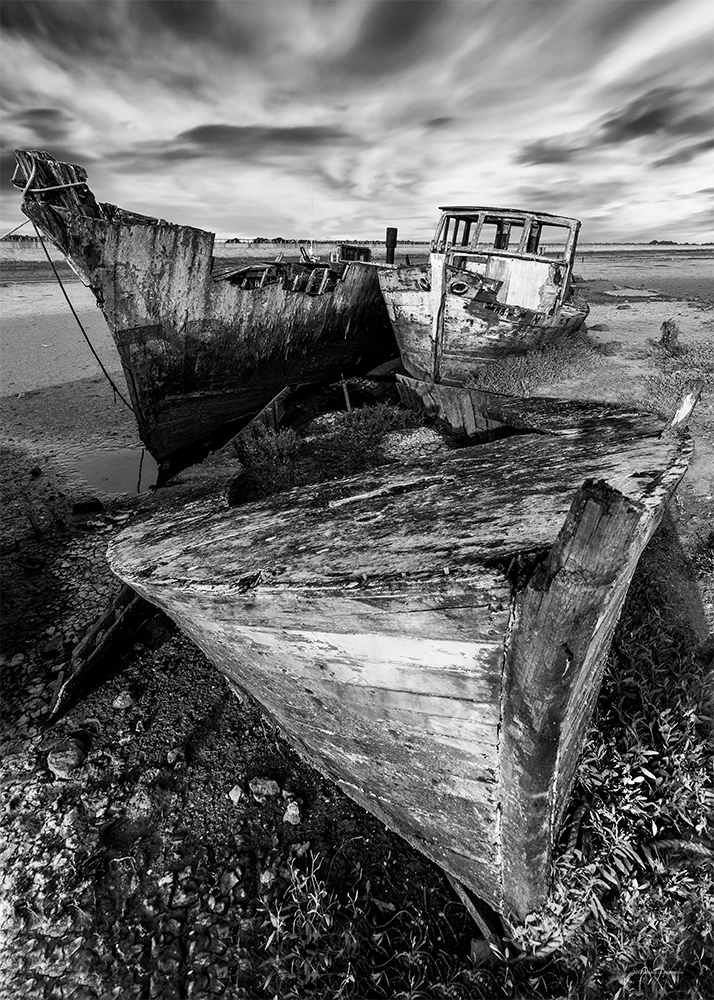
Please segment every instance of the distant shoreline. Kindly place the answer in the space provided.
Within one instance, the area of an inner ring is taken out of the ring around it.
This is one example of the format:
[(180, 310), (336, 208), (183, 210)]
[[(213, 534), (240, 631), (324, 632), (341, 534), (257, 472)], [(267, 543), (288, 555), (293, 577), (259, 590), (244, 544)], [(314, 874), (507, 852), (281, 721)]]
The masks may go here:
[[(699, 252), (703, 254), (714, 254), (714, 242), (704, 243), (669, 243), (665, 241), (641, 243), (595, 242), (590, 243), (579, 241), (577, 253), (624, 252), (659, 253)], [(309, 248), (312, 241), (293, 239), (266, 239), (262, 240), (225, 238), (216, 237), (214, 247), (222, 251), (230, 250), (231, 254), (239, 255), (240, 250), (267, 248), (271, 250), (292, 249), (298, 250), (302, 246)], [(0, 260), (46, 259), (42, 246), (37, 239), (0, 239)], [(339, 246), (343, 244), (376, 247), (386, 246), (383, 239), (315, 239), (312, 243), (316, 249)], [(431, 240), (416, 240), (404, 238), (397, 241), (397, 246), (407, 251), (409, 247), (422, 249), (430, 246)], [(47, 248), (53, 260), (64, 258), (61, 252), (46, 242)]]

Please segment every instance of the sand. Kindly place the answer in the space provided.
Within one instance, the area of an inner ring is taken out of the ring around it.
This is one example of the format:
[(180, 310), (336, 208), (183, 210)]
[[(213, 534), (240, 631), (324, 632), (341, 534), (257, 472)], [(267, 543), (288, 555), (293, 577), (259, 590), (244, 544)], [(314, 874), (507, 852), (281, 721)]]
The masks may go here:
[[(0, 300), (0, 354), (2, 361), (0, 372), (0, 397), (74, 382), (94, 376), (100, 369), (77, 324), (56, 280), (4, 283)], [(80, 281), (67, 281), (65, 286), (71, 301), (94, 348), (108, 371), (121, 379), (120, 388), (125, 389), (119, 357), (103, 316), (96, 304), (93, 294)]]

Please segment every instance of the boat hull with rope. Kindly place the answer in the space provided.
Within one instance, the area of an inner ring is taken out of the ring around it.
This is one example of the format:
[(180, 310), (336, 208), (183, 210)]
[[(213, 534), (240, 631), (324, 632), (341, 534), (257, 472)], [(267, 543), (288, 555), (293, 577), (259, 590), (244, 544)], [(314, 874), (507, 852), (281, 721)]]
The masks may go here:
[(97, 201), (87, 185), (87, 172), (80, 166), (59, 161), (44, 151), (16, 150), (17, 165), (13, 182), (23, 193), (22, 209), (43, 237), (60, 250), (73, 270), (95, 295), (117, 347), (142, 441), (159, 462), (173, 464), (218, 440), (264, 406), (284, 387), (320, 383), (363, 372), (396, 355), (397, 349), (374, 266), (364, 261), (298, 262), (273, 261), (215, 272), (213, 233), (152, 218)]

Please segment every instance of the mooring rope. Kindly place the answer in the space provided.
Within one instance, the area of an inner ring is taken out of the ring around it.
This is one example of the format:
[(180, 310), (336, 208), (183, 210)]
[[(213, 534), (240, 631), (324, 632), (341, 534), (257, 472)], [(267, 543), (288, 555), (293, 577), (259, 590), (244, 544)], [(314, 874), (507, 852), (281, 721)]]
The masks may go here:
[(111, 377), (93, 346), (79, 317), (66, 291), (61, 278), (48, 251), (44, 240), (37, 226), (33, 221), (33, 226), (57, 280), (66, 301), (76, 321), (85, 340), (107, 380), (113, 389), (115, 396), (118, 396), (131, 412), (134, 413), (133, 408)]
[(29, 224), (30, 219), (26, 219), (21, 223), (17, 226), (12, 229), (1, 237), (0, 236), (0, 241), (7, 239), (16, 232), (20, 229)]

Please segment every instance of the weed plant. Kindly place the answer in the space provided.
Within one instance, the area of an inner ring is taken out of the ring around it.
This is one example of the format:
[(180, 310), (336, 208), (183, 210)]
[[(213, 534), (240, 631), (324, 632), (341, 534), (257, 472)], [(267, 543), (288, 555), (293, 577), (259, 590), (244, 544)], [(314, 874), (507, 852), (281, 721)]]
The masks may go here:
[(714, 386), (714, 342), (699, 343), (684, 345), (678, 342), (679, 330), (674, 323), (676, 334), (665, 334), (665, 328), (670, 321), (666, 321), (662, 326), (662, 337), (658, 342), (651, 338), (648, 343), (661, 372), (647, 379), (647, 389), (652, 403), (662, 415), (669, 416), (679, 397), (696, 385), (709, 390)]
[(293, 487), (348, 476), (388, 461), (380, 447), (387, 433), (423, 426), (429, 419), (414, 412), (383, 403), (338, 413), (331, 413), (314, 419), (299, 437), (291, 428), (276, 432), (258, 427), (249, 438), (238, 442), (238, 455), (243, 471), (231, 488), (231, 503), (236, 503), (259, 499)]
[(661, 335), (659, 345), (665, 353), (673, 357), (679, 356), (684, 353), (685, 349), (678, 339), (681, 332), (677, 323), (673, 319), (668, 319), (662, 323), (660, 331)]

